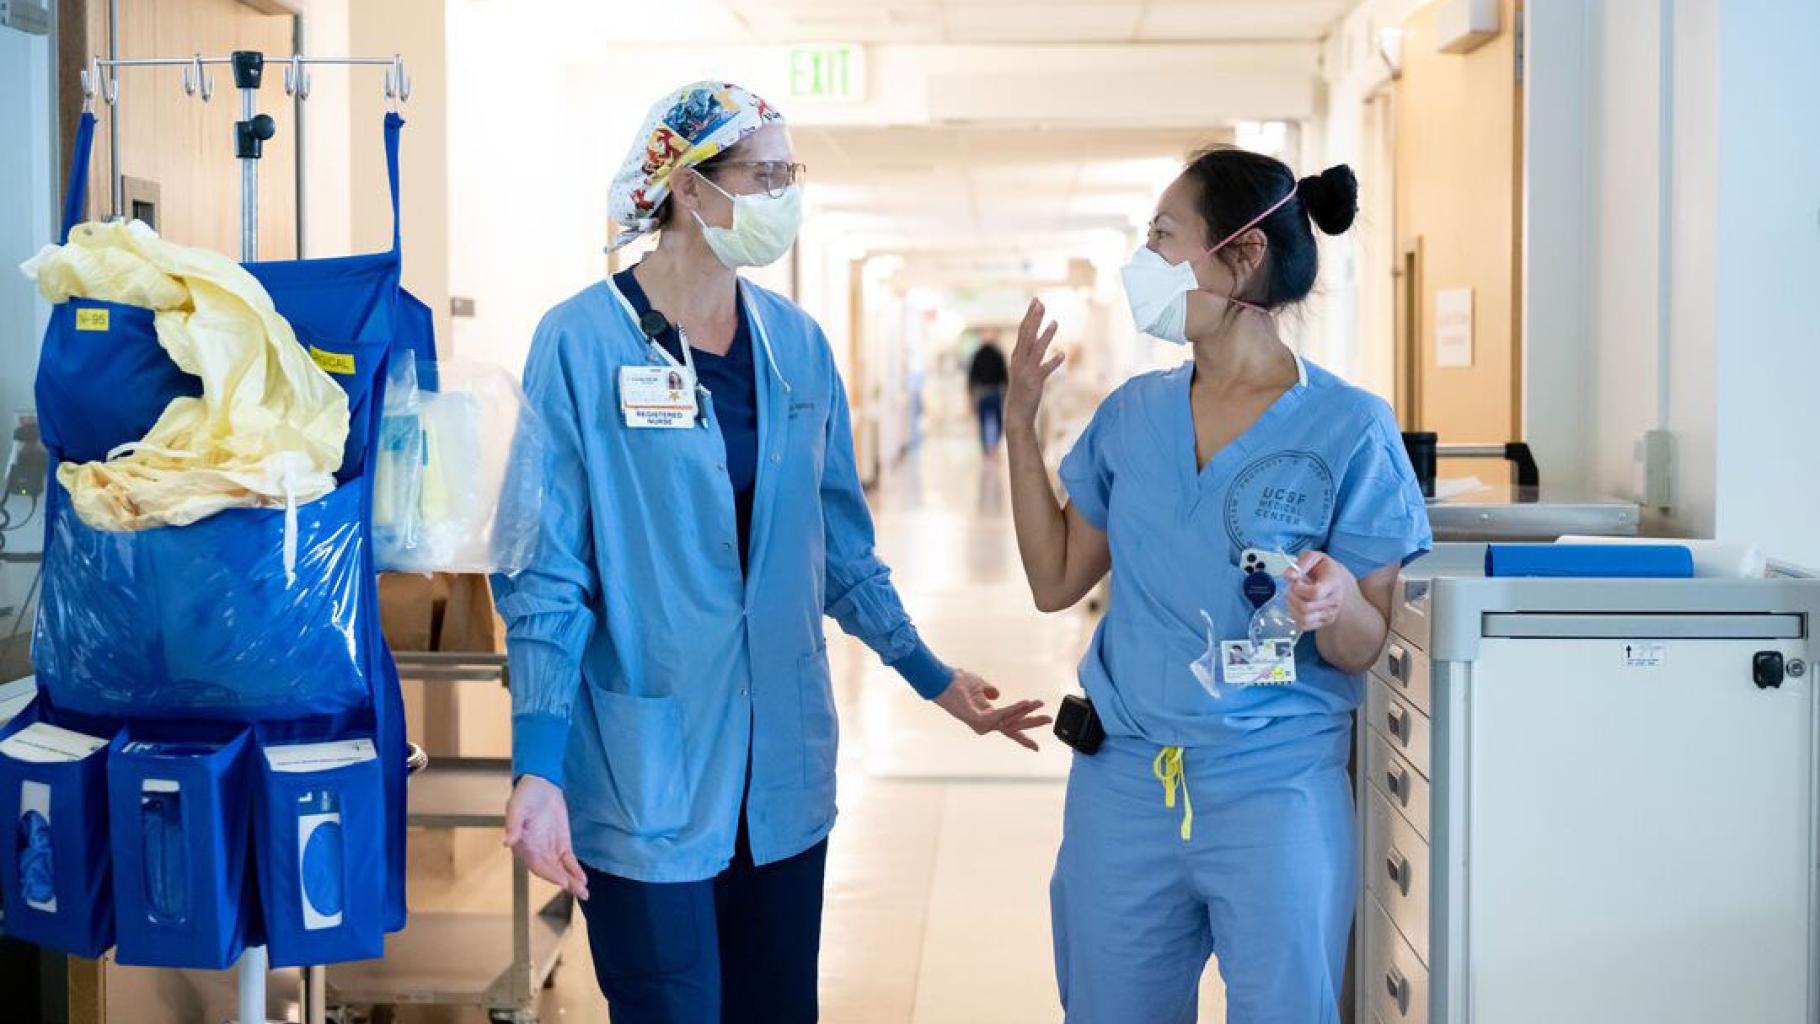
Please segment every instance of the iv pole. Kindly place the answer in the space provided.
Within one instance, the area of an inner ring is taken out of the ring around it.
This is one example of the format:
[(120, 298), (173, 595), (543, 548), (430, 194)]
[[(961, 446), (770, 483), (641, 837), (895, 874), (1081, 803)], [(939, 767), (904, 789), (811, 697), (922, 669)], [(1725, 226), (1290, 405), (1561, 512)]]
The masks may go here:
[[(267, 57), (258, 51), (237, 51), (225, 57), (206, 58), (198, 53), (186, 58), (93, 59), (80, 76), (86, 109), (91, 110), (98, 91), (112, 108), (118, 103), (118, 69), (170, 67), (181, 68), (184, 92), (210, 102), (214, 93), (214, 76), (206, 70), (211, 66), (230, 65), (241, 100), (241, 120), (235, 122), (236, 156), (241, 165), (241, 204), (240, 261), (251, 262), (258, 260), (258, 164), (264, 143), (274, 136), (277, 128), (271, 116), (255, 112)], [(271, 61), (283, 64), (285, 92), (304, 101), (310, 94), (310, 65), (377, 66), (386, 68), (384, 87), (388, 109), (394, 110), (410, 96), (411, 82), (400, 55), (387, 58), (319, 58), (296, 55)], [(115, 198), (114, 216), (122, 216), (122, 173), (117, 155), (110, 162), (111, 192)], [(116, 155), (119, 141), (118, 125), (110, 118), (110, 136)]]
[[(85, 112), (92, 112), (98, 92), (117, 116), (118, 76), (120, 68), (180, 67), (184, 92), (210, 102), (214, 92), (214, 80), (208, 66), (230, 65), (240, 97), (240, 120), (234, 124), (236, 156), (241, 170), (240, 262), (255, 262), (258, 258), (258, 169), (264, 143), (274, 137), (277, 125), (269, 115), (257, 112), (257, 98), (268, 58), (259, 51), (236, 51), (225, 57), (149, 58), (127, 59), (94, 57), (80, 76)], [(412, 84), (400, 55), (384, 58), (315, 58), (298, 54), (272, 61), (283, 64), (285, 93), (304, 101), (310, 93), (309, 65), (385, 66), (384, 88), (388, 110), (396, 111), (399, 104), (409, 99)], [(238, 1024), (265, 1024), (268, 956), (264, 945), (246, 948), (237, 969)], [(303, 1024), (326, 1024), (326, 975), (321, 965), (301, 969), (301, 1007)], [(117, 119), (111, 115), (109, 124), (111, 150), (110, 171), (115, 217), (123, 216), (123, 178), (118, 156), (120, 141)]]

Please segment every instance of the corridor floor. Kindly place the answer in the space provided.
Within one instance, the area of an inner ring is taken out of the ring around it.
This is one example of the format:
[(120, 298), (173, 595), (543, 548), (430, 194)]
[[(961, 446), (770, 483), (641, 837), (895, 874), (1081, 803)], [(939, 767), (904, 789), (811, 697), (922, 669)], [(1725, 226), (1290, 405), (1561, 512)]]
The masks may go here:
[[(998, 737), (979, 738), (915, 696), (902, 681), (829, 621), (828, 630), (842, 729), (839, 824), (831, 840), (822, 964), (823, 1020), (835, 1024), (1042, 1024), (1061, 1020), (1052, 967), (1047, 886), (1059, 837), (1067, 752), (1046, 732), (1035, 755)], [(1003, 459), (983, 462), (975, 446), (962, 438), (934, 438), (883, 480), (872, 496), (881, 549), (920, 628), (941, 657), (995, 681), (1009, 698), (1036, 696), (1053, 703), (1074, 686), (1074, 667), (1091, 633), (1092, 617), (1084, 610), (1046, 617), (1034, 610), (1023, 581), (1012, 532)], [(577, 928), (541, 1009), (543, 1021), (605, 1022), (605, 1010), (590, 972), (584, 930)], [(504, 910), (509, 892), (508, 864), (504, 858), (439, 894), (432, 883), (415, 888), (416, 905), (461, 910)], [(1224, 1020), (1218, 975), (1210, 969), (1202, 996), (1202, 1021)], [(425, 1008), (400, 1011), (400, 1024), (484, 1020)]]

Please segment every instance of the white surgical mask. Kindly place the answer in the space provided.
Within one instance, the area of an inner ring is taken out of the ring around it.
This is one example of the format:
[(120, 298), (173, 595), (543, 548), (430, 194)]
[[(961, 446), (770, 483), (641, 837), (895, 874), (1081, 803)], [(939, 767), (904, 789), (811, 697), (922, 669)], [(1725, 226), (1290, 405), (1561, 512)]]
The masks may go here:
[(704, 239), (721, 262), (730, 269), (764, 266), (774, 263), (784, 255), (795, 241), (801, 224), (801, 189), (792, 184), (775, 197), (764, 192), (734, 196), (704, 176), (702, 180), (730, 199), (733, 205), (733, 223), (731, 229), (707, 225), (698, 212), (694, 214), (703, 231)]
[(1186, 344), (1186, 295), (1198, 286), (1191, 259), (1171, 264), (1149, 246), (1141, 246), (1121, 271), (1124, 286), (1135, 325), (1142, 333), (1178, 344)]

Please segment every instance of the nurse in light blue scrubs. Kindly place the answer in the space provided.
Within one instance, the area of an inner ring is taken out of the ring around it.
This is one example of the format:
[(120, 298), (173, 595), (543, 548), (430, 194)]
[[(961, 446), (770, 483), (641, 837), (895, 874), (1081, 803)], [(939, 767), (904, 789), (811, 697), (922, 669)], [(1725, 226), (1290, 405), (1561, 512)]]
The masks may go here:
[(537, 330), (525, 369), (525, 389), (554, 442), (544, 477), (545, 513), (534, 560), (519, 576), (495, 580), (511, 660), (515, 788), (507, 812), (507, 842), (532, 871), (581, 898), (596, 972), (615, 1024), (805, 1024), (815, 1020), (824, 859), (835, 816), (836, 721), (823, 622), (831, 615), (922, 695), (979, 734), (998, 732), (1034, 750), (1028, 732), (1047, 723), (1036, 700), (993, 706), (999, 693), (977, 676), (945, 666), (920, 638), (874, 548), (873, 527), (855, 465), (845, 387), (820, 326), (790, 300), (740, 279), (736, 271), (782, 258), (797, 237), (803, 175), (778, 112), (743, 88), (706, 81), (679, 89), (653, 107), (610, 191), (619, 244), (659, 231), (657, 248), (634, 267), (594, 284), (552, 309)]
[[(1050, 486), (1034, 422), (1045, 381), (1061, 362), (1045, 355), (1055, 329), (1033, 303), (1013, 357), (1006, 423), (1018, 539), (1035, 602), (1046, 611), (1072, 607), (1111, 571), (1111, 600), (1079, 675), (1108, 737), (1096, 754), (1075, 754), (1051, 896), (1056, 969), (1067, 1019), (1075, 1024), (1169, 1024), (1195, 1020), (1198, 982), (1210, 955), (1218, 956), (1232, 1024), (1324, 1024), (1336, 1021), (1355, 890), (1355, 827), (1347, 770), (1352, 720), (1366, 671), (1383, 647), (1397, 570), (1431, 546), (1423, 499), (1386, 403), (1297, 356), (1279, 337), (1276, 315), (1311, 293), (1318, 264), (1311, 224), (1332, 235), (1348, 228), (1356, 210), (1357, 182), (1344, 166), (1300, 181), (1279, 160), (1224, 148), (1198, 155), (1161, 197), (1146, 242), (1123, 275), (1138, 330), (1192, 347), (1192, 361), (1130, 380), (1106, 399), (1060, 468), (1065, 506)], [(1302, 635), (1294, 650), (1294, 682), (1252, 685), (1243, 664), (1254, 610), (1281, 588)], [(1247, 571), (1247, 552), (1288, 555), (1295, 569), (1272, 578)]]

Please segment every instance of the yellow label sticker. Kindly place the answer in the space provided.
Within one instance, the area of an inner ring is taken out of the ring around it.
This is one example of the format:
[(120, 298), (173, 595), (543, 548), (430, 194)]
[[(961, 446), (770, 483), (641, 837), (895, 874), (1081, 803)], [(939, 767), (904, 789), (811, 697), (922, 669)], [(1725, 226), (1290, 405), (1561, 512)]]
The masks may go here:
[(309, 350), (313, 359), (320, 368), (329, 373), (343, 375), (353, 375), (356, 371), (355, 355), (330, 352), (311, 346)]
[(97, 308), (78, 308), (75, 314), (75, 329), (79, 331), (90, 331), (105, 332), (110, 330), (110, 310)]

